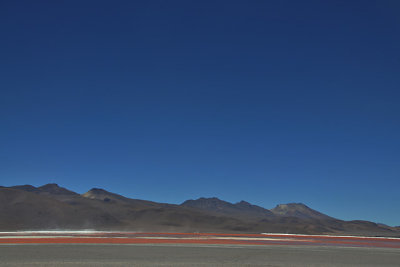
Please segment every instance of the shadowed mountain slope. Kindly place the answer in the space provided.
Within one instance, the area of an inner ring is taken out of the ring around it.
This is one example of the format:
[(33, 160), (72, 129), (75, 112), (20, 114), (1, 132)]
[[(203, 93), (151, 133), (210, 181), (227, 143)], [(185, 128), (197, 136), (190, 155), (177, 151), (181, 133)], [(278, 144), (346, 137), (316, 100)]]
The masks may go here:
[(8, 188), (22, 190), (24, 191), (31, 192), (39, 192), (41, 191), (37, 188), (31, 185), (20, 185), (16, 186), (13, 186)]
[(107, 214), (95, 209), (90, 208), (90, 206), (76, 206), (59, 200), (55, 198), (39, 194), (16, 189), (1, 188), (0, 191), (0, 229), (5, 230), (19, 230), (42, 229), (71, 229), (97, 227), (108, 227), (118, 223), (118, 220)]
[(78, 194), (65, 188), (61, 187), (54, 183), (51, 184), (47, 184), (37, 188), (39, 191), (43, 193), (47, 193), (53, 195), (76, 195)]
[(24, 191), (37, 193), (55, 195), (78, 195), (78, 194), (65, 188), (61, 187), (54, 183), (50, 183), (39, 187), (35, 187), (31, 185), (20, 185), (8, 187), (11, 189), (23, 190)]
[(14, 189), (15, 189), (38, 194), (51, 197), (52, 198), (56, 198), (56, 199), (65, 201), (73, 199), (73, 198), (78, 196), (80, 195), (75, 192), (71, 191), (58, 185), (54, 183), (50, 183), (39, 187), (35, 187), (31, 185), (27, 185), (13, 186), (9, 188)]
[(215, 197), (211, 198), (200, 198), (196, 200), (188, 200), (182, 203), (181, 206), (188, 207), (215, 213), (222, 214), (243, 219), (266, 218), (272, 217), (273, 213), (266, 209), (249, 203), (244, 201), (239, 202), (235, 204), (225, 201), (219, 199)]
[(141, 208), (158, 207), (172, 206), (174, 205), (158, 203), (144, 200), (134, 199), (128, 198), (118, 194), (109, 192), (103, 189), (97, 188), (92, 188), (92, 189), (85, 193), (81, 195), (83, 197), (88, 199), (99, 200), (100, 200), (104, 202), (116, 203), (134, 205)]

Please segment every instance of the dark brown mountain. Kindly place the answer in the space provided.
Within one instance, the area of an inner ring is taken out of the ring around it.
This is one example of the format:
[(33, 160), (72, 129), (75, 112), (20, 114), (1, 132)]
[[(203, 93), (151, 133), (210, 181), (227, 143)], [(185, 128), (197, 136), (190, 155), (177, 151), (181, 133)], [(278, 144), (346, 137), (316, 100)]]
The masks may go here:
[(57, 198), (55, 199), (66, 201), (71, 200), (75, 197), (79, 196), (80, 195), (76, 193), (65, 188), (61, 187), (54, 183), (50, 183), (39, 187), (35, 187), (31, 185), (22, 185), (9, 187), (12, 189), (15, 189), (38, 194), (48, 196), (52, 198)]
[(279, 205), (271, 211), (244, 201), (233, 204), (216, 198), (204, 198), (186, 201), (180, 205), (161, 203), (129, 198), (97, 188), (92, 189), (81, 195), (55, 184), (50, 184), (40, 187), (35, 187), (28, 185), (8, 187), (0, 187), (0, 231), (11, 230), (80, 229), (184, 232), (241, 232), (250, 233), (271, 232), (321, 234), (352, 234), (400, 236), (400, 229), (363, 221), (344, 221), (335, 219), (311, 209), (303, 204), (291, 204)]
[(24, 191), (38, 193), (56, 195), (78, 195), (78, 194), (65, 188), (61, 187), (54, 183), (49, 183), (51, 184), (47, 184), (40, 187), (35, 187), (31, 185), (19, 185), (10, 187), (8, 188), (22, 190)]
[(85, 193), (80, 196), (90, 199), (100, 200), (104, 202), (119, 203), (134, 205), (137, 207), (145, 208), (154, 207), (164, 207), (169, 205), (165, 204), (148, 201), (144, 200), (134, 199), (128, 198), (118, 194), (109, 192), (103, 189), (97, 188), (92, 188), (92, 189)]
[(63, 229), (96, 228), (100, 228), (109, 227), (115, 224), (118, 224), (118, 220), (109, 215), (87, 205), (76, 206), (59, 200), (55, 198), (28, 191), (8, 188), (0, 188), (0, 230), (19, 230), (42, 229)]
[(210, 212), (227, 215), (245, 220), (250, 219), (259, 218), (259, 219), (272, 217), (273, 213), (266, 209), (249, 203), (244, 201), (239, 202), (235, 204), (230, 203), (226, 201), (221, 200), (215, 197), (211, 198), (200, 198), (196, 200), (188, 200), (182, 203), (181, 206), (188, 207)]
[(37, 188), (31, 185), (20, 185), (16, 186), (13, 186), (9, 188), (16, 189), (17, 189), (29, 192), (37, 192), (41, 191)]
[(52, 184), (47, 184), (37, 188), (38, 189), (40, 193), (47, 193), (53, 195), (78, 195), (78, 194), (65, 188), (61, 187), (54, 183), (50, 183)]

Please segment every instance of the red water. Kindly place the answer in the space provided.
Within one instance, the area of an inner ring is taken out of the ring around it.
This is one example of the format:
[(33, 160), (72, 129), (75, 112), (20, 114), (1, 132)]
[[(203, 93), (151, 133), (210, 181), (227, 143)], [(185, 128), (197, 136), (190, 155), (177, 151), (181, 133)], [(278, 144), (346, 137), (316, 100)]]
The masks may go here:
[(269, 234), (226, 234), (204, 233), (128, 233), (126, 232), (92, 233), (31, 233), (0, 233), (0, 243), (7, 244), (83, 244), (81, 243), (90, 244), (217, 244), (240, 245), (301, 245), (324, 246), (366, 247), (400, 248), (400, 238), (396, 238), (362, 237), (332, 236), (297, 235)]

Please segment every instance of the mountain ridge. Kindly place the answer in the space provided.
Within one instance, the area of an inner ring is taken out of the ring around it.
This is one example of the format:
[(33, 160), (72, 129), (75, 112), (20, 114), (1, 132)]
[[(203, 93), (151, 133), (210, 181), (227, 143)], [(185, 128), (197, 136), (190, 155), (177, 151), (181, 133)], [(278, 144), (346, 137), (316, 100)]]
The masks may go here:
[(237, 217), (240, 216), (248, 216), (252, 218), (260, 218), (271, 217), (272, 213), (267, 209), (249, 203), (243, 200), (234, 204), (220, 199), (216, 197), (206, 198), (202, 197), (195, 200), (190, 199), (183, 202), (181, 206), (189, 207), (207, 211), (212, 212), (217, 212)]
[(185, 201), (179, 205), (130, 198), (98, 188), (93, 188), (83, 194), (79, 194), (53, 183), (38, 187), (27, 185), (0, 187), (0, 231), (9, 230), (55, 229), (75, 229), (92, 228), (102, 230), (116, 229), (121, 230), (148, 231), (219, 232), (236, 232), (252, 233), (269, 232), (292, 233), (325, 234), (362, 234), (392, 236), (400, 236), (400, 229), (367, 221), (342, 221), (316, 211), (301, 203), (280, 204), (270, 210), (250, 203), (243, 200), (235, 203), (231, 203), (215, 197), (211, 198), (201, 198)]
[(298, 217), (304, 219), (309, 219), (330, 220), (336, 220), (336, 219), (327, 215), (310, 208), (306, 205), (302, 203), (289, 203), (285, 204), (278, 204), (275, 208), (271, 209), (271, 212), (276, 215), (280, 215), (288, 217)]
[(49, 183), (42, 186), (38, 187), (26, 184), (27, 185), (19, 185), (8, 187), (9, 188), (21, 190), (29, 192), (41, 193), (45, 193), (61, 195), (78, 195), (78, 193), (74, 192), (63, 187), (60, 187), (58, 184), (54, 183)]

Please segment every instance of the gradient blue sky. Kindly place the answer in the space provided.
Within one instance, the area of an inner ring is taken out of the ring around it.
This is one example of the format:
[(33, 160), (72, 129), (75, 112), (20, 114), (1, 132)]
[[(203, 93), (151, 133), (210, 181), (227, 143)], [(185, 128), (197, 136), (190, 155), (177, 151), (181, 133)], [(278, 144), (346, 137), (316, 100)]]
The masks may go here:
[(32, 184), (36, 186), (52, 182), (81, 193), (93, 187), (99, 187), (131, 197), (171, 203), (179, 203), (191, 198), (215, 196), (233, 202), (244, 200), (270, 209), (279, 203), (302, 202), (329, 215), (343, 219), (364, 219), (400, 226), (400, 104), (400, 1), (97, 1), (0, 1), (0, 185)]

